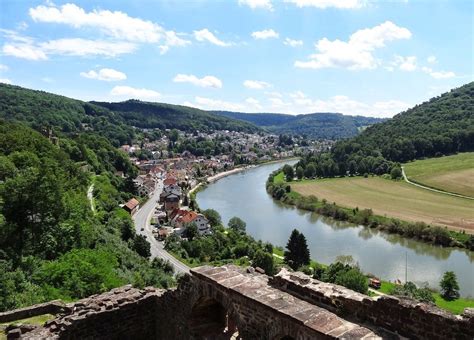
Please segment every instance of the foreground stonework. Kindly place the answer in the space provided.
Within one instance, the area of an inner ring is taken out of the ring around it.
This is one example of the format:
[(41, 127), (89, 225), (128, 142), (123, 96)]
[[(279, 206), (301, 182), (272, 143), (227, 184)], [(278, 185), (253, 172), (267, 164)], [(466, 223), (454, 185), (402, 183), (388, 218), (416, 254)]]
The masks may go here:
[(320, 282), (300, 273), (291, 273), (284, 270), (272, 279), (251, 269), (246, 270), (233, 266), (213, 267), (205, 266), (191, 270), (191, 274), (183, 278), (176, 289), (165, 290), (152, 288), (141, 290), (126, 286), (67, 305), (57, 318), (36, 329), (17, 329), (10, 332), (8, 338), (39, 339), (263, 339), (326, 339), (337, 338), (350, 339), (397, 338), (401, 336), (418, 339), (424, 338), (437, 339), (474, 339), (474, 315), (455, 316), (424, 304), (418, 304), (389, 297), (376, 300), (339, 286)]

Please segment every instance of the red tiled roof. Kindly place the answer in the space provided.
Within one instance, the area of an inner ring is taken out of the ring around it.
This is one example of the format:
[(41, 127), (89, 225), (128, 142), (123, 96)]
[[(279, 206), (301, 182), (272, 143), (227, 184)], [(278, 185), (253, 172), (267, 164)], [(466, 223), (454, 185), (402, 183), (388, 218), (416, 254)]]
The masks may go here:
[(185, 223), (189, 223), (195, 220), (198, 216), (198, 214), (196, 212), (192, 211), (188, 211), (181, 219), (182, 222)]
[(125, 205), (129, 210), (133, 210), (134, 209), (139, 205), (139, 201), (134, 198), (130, 199)]

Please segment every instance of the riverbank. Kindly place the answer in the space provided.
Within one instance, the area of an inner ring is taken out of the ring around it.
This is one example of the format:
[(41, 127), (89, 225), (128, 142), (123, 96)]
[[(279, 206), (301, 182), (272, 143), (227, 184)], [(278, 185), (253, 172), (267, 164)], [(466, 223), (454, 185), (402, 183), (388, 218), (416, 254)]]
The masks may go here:
[(266, 185), (266, 190), (275, 199), (289, 205), (295, 206), (300, 209), (315, 212), (324, 216), (330, 217), (340, 221), (347, 221), (356, 225), (362, 225), (366, 227), (375, 228), (390, 233), (395, 233), (405, 237), (414, 239), (424, 242), (447, 247), (456, 247), (474, 250), (474, 236), (465, 233), (448, 230), (439, 226), (431, 226), (423, 222), (411, 222), (405, 221), (395, 218), (374, 214), (372, 209), (349, 208), (337, 205), (336, 203), (328, 203), (325, 198), (321, 199), (313, 195), (304, 196), (292, 189), (292, 182), (285, 182), (282, 171), (278, 170), (269, 175)]
[(230, 170), (219, 173), (213, 176), (207, 177), (206, 182), (208, 183), (212, 183), (218, 181), (218, 180), (227, 176), (241, 172), (252, 168), (258, 166), (256, 165), (250, 165), (248, 166), (235, 168)]

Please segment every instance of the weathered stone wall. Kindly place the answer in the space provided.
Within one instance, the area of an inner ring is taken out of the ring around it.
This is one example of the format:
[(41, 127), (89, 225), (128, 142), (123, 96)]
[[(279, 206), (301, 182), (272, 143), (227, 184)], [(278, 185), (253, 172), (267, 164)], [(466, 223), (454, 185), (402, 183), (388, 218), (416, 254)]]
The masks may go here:
[(270, 284), (279, 289), (287, 292), (304, 300), (332, 311), (346, 319), (370, 325), (379, 326), (410, 338), (427, 339), (474, 339), (474, 314), (472, 309), (467, 310), (463, 316), (457, 316), (428, 304), (387, 296), (374, 299), (340, 286), (319, 281), (299, 272), (293, 273), (283, 269), (279, 274), (272, 278)]
[(56, 300), (41, 304), (39, 304), (23, 308), (5, 312), (0, 312), (0, 323), (7, 323), (13, 321), (32, 317), (45, 314), (53, 314), (53, 315), (66, 312), (69, 308), (60, 300)]
[(456, 316), (442, 311), (434, 307), (388, 297), (373, 299), (339, 286), (318, 281), (300, 273), (291, 273), (284, 270), (273, 278), (234, 266), (214, 267), (205, 266), (191, 270), (191, 275), (183, 277), (176, 289), (163, 290), (152, 288), (141, 290), (126, 286), (67, 305), (60, 316), (33, 330), (27, 328), (12, 330), (8, 338), (45, 339), (212, 339), (229, 338), (237, 332), (242, 339), (281, 339), (289, 335), (291, 339), (377, 338), (398, 338), (397, 334), (416, 339), (474, 339), (474, 315)]
[(159, 298), (165, 291), (149, 287), (142, 291), (129, 286), (125, 286), (100, 295), (93, 296), (79, 301), (70, 305), (71, 313), (64, 314), (56, 319), (47, 322), (43, 328), (39, 328), (25, 334), (23, 338), (41, 339), (154, 339), (156, 331), (157, 309)]

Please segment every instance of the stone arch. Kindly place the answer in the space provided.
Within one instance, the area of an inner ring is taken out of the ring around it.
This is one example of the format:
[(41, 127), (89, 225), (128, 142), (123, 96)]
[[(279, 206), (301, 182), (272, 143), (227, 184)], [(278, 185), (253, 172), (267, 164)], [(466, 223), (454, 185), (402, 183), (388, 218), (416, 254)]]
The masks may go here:
[(223, 333), (227, 325), (227, 310), (222, 304), (213, 298), (209, 297), (200, 297), (194, 304), (191, 310), (191, 314), (188, 321), (189, 329), (192, 335), (203, 338), (216, 336)]

